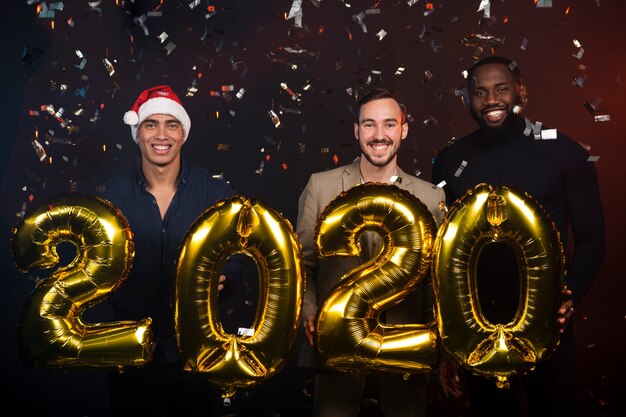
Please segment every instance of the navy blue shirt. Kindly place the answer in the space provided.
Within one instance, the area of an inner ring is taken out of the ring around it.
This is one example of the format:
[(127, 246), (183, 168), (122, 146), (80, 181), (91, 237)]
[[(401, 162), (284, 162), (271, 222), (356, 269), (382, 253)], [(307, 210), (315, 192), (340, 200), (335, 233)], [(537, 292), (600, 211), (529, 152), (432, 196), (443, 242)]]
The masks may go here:
[[(121, 173), (106, 182), (100, 196), (108, 200), (120, 210), (129, 223), (134, 238), (135, 254), (133, 265), (128, 277), (107, 300), (112, 309), (114, 320), (138, 320), (151, 316), (153, 332), (158, 346), (168, 362), (178, 359), (174, 323), (175, 267), (181, 245), (192, 224), (204, 211), (218, 202), (233, 195), (233, 190), (225, 181), (213, 178), (207, 170), (189, 164), (181, 158), (181, 169), (175, 194), (162, 220), (155, 196), (146, 190), (147, 184), (140, 165)], [(225, 289), (220, 293), (231, 292), (241, 279), (242, 264), (231, 257), (224, 267), (223, 272), (226, 276)]]

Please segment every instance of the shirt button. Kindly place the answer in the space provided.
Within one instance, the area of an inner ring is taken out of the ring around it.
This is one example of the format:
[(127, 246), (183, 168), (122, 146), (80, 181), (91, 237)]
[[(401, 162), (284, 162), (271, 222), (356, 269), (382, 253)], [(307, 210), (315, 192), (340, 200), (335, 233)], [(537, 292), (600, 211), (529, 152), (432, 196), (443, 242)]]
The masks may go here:
[(156, 199), (154, 199), (152, 200), (153, 204), (156, 204)]
[(164, 228), (162, 228), (162, 232), (165, 233), (166, 229)]

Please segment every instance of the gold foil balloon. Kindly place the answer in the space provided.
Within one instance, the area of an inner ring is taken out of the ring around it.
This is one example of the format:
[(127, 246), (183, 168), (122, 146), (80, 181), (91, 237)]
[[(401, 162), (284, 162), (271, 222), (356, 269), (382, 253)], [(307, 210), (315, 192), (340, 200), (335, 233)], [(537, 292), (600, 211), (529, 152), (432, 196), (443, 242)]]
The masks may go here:
[(342, 193), (327, 206), (320, 217), (315, 236), (315, 244), (319, 257), (340, 256), (357, 256), (361, 251), (359, 239), (365, 231), (373, 231), (381, 235), (382, 245), (381, 251), (366, 263), (344, 275), (318, 313), (316, 349), (323, 363), (337, 369), (360, 369), (410, 373), (430, 371), (436, 359), (436, 323), (418, 324), (386, 325), (378, 321), (381, 311), (396, 304), (416, 288), (429, 271), (432, 247), (437, 227), (433, 217), (425, 205), (409, 192), (392, 185), (368, 183), (356, 186)]
[[(301, 262), (301, 246), (289, 222), (277, 212), (260, 202), (236, 196), (219, 202), (205, 212), (194, 222), (183, 243), (177, 265), (175, 320), (178, 344), (185, 361), (185, 370), (204, 373), (210, 381), (221, 387), (225, 398), (232, 396), (237, 387), (247, 387), (260, 383), (273, 375), (283, 367), (293, 346), (297, 334), (304, 286)], [(217, 306), (218, 279), (224, 264), (231, 255), (241, 253), (250, 256), (256, 263), (260, 278), (258, 307), (251, 335), (238, 336), (225, 333), (219, 321)]]
[(12, 230), (12, 255), (17, 268), (23, 272), (38, 268), (51, 268), (58, 265), (59, 259), (56, 248), (60, 242), (71, 242), (76, 248), (76, 255), (69, 265), (58, 268), (47, 278), (40, 280), (23, 308), (18, 328), (18, 338), (21, 357), (25, 365), (39, 367), (82, 368), (120, 367), (145, 364), (151, 358), (152, 348), (151, 320), (87, 324), (82, 321), (81, 315), (86, 308), (103, 300), (123, 282), (131, 267), (134, 254), (134, 244), (128, 224), (121, 212), (105, 200), (88, 194), (68, 193), (54, 196), (42, 202)]
[[(480, 184), (453, 204), (438, 232), (433, 257), (433, 287), (435, 292), (439, 331), (443, 346), (459, 363), (475, 374), (494, 378), (498, 387), (508, 388), (510, 375), (531, 372), (539, 361), (550, 356), (558, 344), (558, 311), (563, 300), (565, 266), (563, 251), (558, 232), (545, 211), (531, 196), (503, 187), (496, 189), (486, 184)], [(508, 244), (516, 255), (519, 267), (520, 287), (519, 305), (512, 321), (505, 324), (489, 322), (482, 311), (477, 290), (477, 264), (482, 251), (488, 245), (496, 242)]]

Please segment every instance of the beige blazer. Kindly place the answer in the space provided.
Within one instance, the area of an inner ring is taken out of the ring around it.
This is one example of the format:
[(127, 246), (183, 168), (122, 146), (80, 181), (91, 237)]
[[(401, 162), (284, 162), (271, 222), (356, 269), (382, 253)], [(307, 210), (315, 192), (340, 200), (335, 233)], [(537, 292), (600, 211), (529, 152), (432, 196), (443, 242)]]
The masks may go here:
[[(331, 257), (318, 260), (314, 246), (314, 236), (317, 223), (321, 214), (328, 204), (342, 192), (346, 191), (360, 183), (359, 159), (352, 163), (327, 171), (312, 174), (299, 199), (296, 231), (302, 244), (303, 257), (306, 283), (302, 313), (304, 319), (309, 315), (315, 315), (342, 276), (367, 260), (370, 255), (364, 253), (358, 257)], [(429, 289), (420, 288), (412, 293), (399, 304), (388, 309), (386, 315), (386, 323), (423, 323), (432, 307), (432, 299)], [(408, 174), (398, 168), (398, 178), (395, 185), (410, 192), (425, 204), (433, 215), (437, 224), (441, 223), (444, 215), (440, 208), (440, 202), (446, 201), (443, 189), (435, 187), (430, 183)], [(372, 247), (368, 252), (375, 253), (376, 248)]]

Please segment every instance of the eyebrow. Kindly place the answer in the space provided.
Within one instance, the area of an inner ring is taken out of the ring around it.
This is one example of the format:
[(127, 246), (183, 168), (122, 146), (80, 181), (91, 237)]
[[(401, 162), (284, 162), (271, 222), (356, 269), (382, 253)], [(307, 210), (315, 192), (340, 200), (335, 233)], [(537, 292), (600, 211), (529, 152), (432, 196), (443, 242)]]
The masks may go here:
[[(388, 119), (384, 119), (383, 122), (399, 122), (398, 119), (394, 118), (386, 118)], [(375, 122), (375, 120), (371, 118), (367, 118), (360, 121), (360, 123), (373, 122)]]
[[(496, 83), (494, 87), (508, 86), (509, 84), (509, 82), (505, 81), (504, 82)], [(480, 86), (475, 83), (474, 85), (474, 89), (485, 89), (485, 87), (484, 86)]]
[[(174, 118), (170, 119), (166, 119), (161, 122), (168, 123), (174, 123), (181, 124), (181, 123), (178, 119)], [(156, 119), (147, 118), (143, 120), (141, 124), (147, 123), (150, 122), (155, 123), (159, 123), (160, 121)]]

